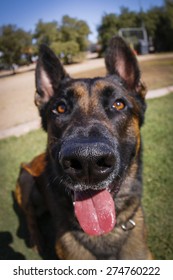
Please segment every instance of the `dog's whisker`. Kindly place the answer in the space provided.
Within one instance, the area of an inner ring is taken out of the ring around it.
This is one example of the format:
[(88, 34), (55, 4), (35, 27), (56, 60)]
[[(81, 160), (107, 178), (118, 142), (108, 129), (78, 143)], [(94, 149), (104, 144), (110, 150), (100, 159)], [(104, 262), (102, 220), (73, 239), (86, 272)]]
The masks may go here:
[[(41, 45), (36, 70), (36, 89), (35, 102), (38, 107), (42, 120), (42, 125), (48, 136), (47, 148), (45, 153), (36, 157), (29, 163), (22, 165), (16, 189), (16, 199), (26, 215), (33, 245), (40, 245), (39, 239), (47, 241), (45, 247), (55, 240), (53, 251), (59, 259), (149, 259), (150, 255), (148, 251), (144, 234), (145, 230), (141, 204), (142, 174), (140, 155), (140, 127), (143, 123), (145, 108), (145, 93), (140, 80), (140, 71), (136, 57), (130, 47), (119, 37), (114, 37), (111, 41), (108, 51), (105, 56), (105, 61), (108, 74), (104, 77), (99, 77), (84, 79), (71, 79), (56, 55), (45, 45)], [(52, 228), (48, 228), (46, 217), (52, 222)], [(50, 235), (47, 240), (47, 230)]]
[(50, 188), (56, 181), (59, 177), (60, 176), (56, 176), (52, 178), (50, 176), (50, 179), (46, 186), (46, 188)]

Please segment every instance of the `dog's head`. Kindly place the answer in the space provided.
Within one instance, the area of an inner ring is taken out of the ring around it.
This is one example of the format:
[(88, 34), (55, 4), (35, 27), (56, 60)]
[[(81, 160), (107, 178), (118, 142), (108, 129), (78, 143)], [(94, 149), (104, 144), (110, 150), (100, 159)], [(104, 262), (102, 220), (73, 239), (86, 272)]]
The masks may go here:
[(36, 87), (37, 91), (35, 101), (39, 109), (44, 129), (48, 132), (48, 150), (54, 169), (57, 173), (63, 185), (72, 191), (74, 199), (74, 208), (76, 216), (80, 224), (84, 231), (90, 234), (96, 235), (108, 232), (114, 227), (116, 221), (113, 197), (119, 189), (121, 184), (132, 164), (138, 156), (140, 151), (140, 134), (139, 130), (142, 123), (145, 109), (145, 104), (144, 99), (145, 91), (140, 81), (140, 72), (136, 58), (132, 51), (124, 41), (118, 37), (114, 37), (111, 41), (105, 59), (108, 75), (105, 77), (98, 77), (91, 79), (73, 79), (67, 74), (59, 60), (51, 50), (45, 46), (40, 47), (40, 54), (36, 71)]

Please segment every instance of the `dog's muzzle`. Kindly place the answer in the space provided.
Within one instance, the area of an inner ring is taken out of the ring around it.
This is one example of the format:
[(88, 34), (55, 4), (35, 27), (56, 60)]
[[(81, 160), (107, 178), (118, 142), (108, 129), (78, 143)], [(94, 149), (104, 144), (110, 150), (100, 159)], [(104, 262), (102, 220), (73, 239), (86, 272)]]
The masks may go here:
[(59, 156), (59, 161), (62, 167), (64, 172), (69, 176), (70, 176), (72, 180), (90, 185), (95, 185), (109, 177), (109, 176), (116, 168), (116, 164), (117, 162), (115, 153), (113, 149), (107, 143), (103, 142), (99, 142), (95, 140), (74, 140), (76, 141), (71, 141), (62, 145)]
[(67, 140), (62, 144), (59, 155), (59, 162), (64, 174), (64, 182), (67, 182), (66, 186), (70, 188), (73, 192), (73, 202), (75, 215), (82, 229), (89, 235), (99, 235), (110, 232), (114, 227), (116, 223), (116, 217), (114, 201), (111, 193), (114, 179), (115, 179), (118, 173), (119, 165), (119, 158), (115, 151), (117, 151), (114, 146), (104, 139), (86, 138), (74, 138), (67, 141)]

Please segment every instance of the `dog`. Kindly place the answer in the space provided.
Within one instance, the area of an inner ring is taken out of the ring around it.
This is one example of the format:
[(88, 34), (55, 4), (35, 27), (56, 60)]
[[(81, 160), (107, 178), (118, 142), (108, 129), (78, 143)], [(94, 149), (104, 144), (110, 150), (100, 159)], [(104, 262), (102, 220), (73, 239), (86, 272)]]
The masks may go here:
[(38, 156), (29, 163), (22, 164), (15, 192), (15, 196), (18, 204), (23, 210), (25, 214), (31, 239), (32, 246), (41, 251), (42, 233), (38, 225), (38, 219), (46, 210), (49, 214), (52, 222), (55, 239), (54, 246), (57, 259), (128, 259), (153, 259), (147, 244), (147, 236), (143, 210), (141, 205), (142, 191), (142, 143), (140, 129), (144, 121), (146, 88), (141, 81), (141, 75), (137, 60), (133, 52), (128, 45), (122, 38), (116, 36), (111, 39), (105, 58), (107, 73), (106, 77), (100, 77), (80, 79), (74, 79), (68, 74), (55, 54), (46, 45), (41, 45), (36, 70), (36, 88), (35, 103), (38, 107), (44, 129), (48, 136), (46, 152)]

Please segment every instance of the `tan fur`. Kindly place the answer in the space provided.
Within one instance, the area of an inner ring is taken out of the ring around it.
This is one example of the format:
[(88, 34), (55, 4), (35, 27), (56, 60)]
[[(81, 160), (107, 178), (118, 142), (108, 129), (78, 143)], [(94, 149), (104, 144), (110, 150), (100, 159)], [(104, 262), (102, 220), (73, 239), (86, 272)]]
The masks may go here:
[[(35, 102), (42, 118), (42, 126), (48, 134), (48, 143), (46, 153), (38, 156), (29, 163), (22, 164), (15, 192), (16, 201), (25, 214), (31, 239), (31, 246), (36, 247), (41, 255), (43, 247), (42, 240), (53, 245), (52, 251), (56, 253), (57, 259), (152, 259), (151, 254), (147, 246), (147, 240), (143, 209), (141, 205), (142, 188), (141, 159), (141, 145), (140, 128), (143, 123), (146, 105), (144, 100), (146, 92), (146, 88), (140, 80), (140, 71), (137, 60), (129, 46), (119, 37), (114, 37), (111, 41), (105, 59), (108, 74), (105, 78), (81, 79), (71, 79), (54, 53), (44, 45), (40, 47), (40, 53), (36, 69), (36, 91)], [(91, 190), (101, 191), (104, 187), (104, 183), (107, 191), (111, 192), (114, 205), (111, 210), (110, 214), (115, 213), (114, 227), (107, 234), (90, 235), (83, 231), (81, 219), (86, 218), (81, 211), (81, 216), (78, 222), (77, 209), (73, 204), (79, 191), (83, 192), (81, 197)], [(60, 97), (65, 104), (66, 110), (60, 114), (54, 114), (53, 106)], [(119, 99), (124, 99), (124, 110), (113, 109), (113, 103)], [(82, 152), (81, 143), (85, 144), (85, 148)], [(44, 234), (48, 225), (48, 236)]]
[(141, 138), (140, 134), (139, 121), (135, 116), (133, 119), (133, 125), (134, 133), (136, 137), (137, 144), (136, 145), (136, 154), (138, 154), (141, 144)]
[(28, 173), (35, 177), (37, 177), (44, 171), (46, 162), (45, 157), (45, 153), (44, 153), (42, 154), (41, 154), (32, 160), (29, 164), (23, 163), (22, 162), (21, 167), (28, 171)]
[(136, 224), (137, 225), (134, 229), (129, 232), (129, 236), (120, 253), (120, 259), (125, 259), (129, 260), (140, 259), (142, 260), (147, 259), (152, 259), (152, 256), (146, 244), (146, 230), (144, 222), (143, 212), (140, 206), (138, 210), (135, 214), (133, 218), (133, 220)]
[(84, 83), (80, 82), (77, 82), (73, 88), (74, 92), (74, 94), (78, 99), (78, 103), (84, 113), (87, 113), (88, 112), (89, 104), (89, 96), (88, 91)]
[(57, 240), (55, 248), (57, 254), (61, 259), (70, 260), (75, 260), (96, 259), (92, 253), (91, 253), (80, 243), (76, 240), (71, 232), (66, 232)]

